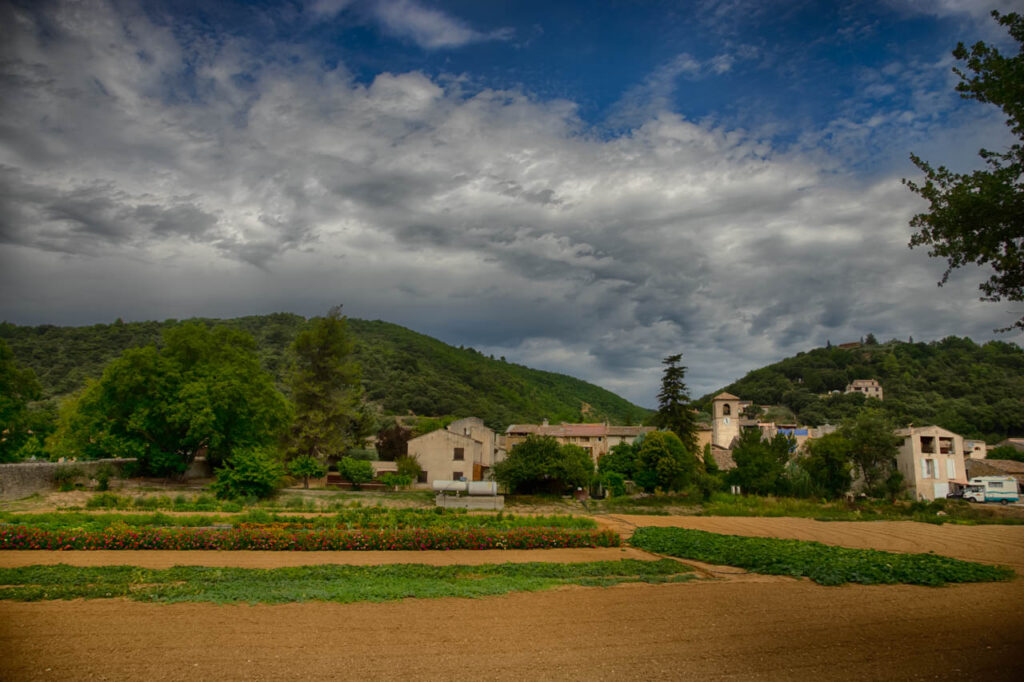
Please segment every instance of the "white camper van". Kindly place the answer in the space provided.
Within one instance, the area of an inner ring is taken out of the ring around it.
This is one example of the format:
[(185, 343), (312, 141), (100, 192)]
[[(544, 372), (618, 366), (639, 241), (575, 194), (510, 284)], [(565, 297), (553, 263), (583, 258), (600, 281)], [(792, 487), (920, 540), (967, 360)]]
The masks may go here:
[(1002, 504), (1007, 504), (1011, 502), (1018, 502), (1020, 498), (1016, 479), (1008, 476), (981, 476), (970, 479), (964, 491), (963, 499), (975, 502), (998, 502)]

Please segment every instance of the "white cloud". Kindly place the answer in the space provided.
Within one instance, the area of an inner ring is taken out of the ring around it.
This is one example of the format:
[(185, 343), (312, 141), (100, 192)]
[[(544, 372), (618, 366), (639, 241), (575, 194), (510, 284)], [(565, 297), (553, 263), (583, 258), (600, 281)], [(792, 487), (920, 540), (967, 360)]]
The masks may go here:
[(425, 49), (434, 49), (460, 47), (472, 43), (496, 40), (509, 40), (513, 34), (511, 29), (503, 28), (488, 32), (477, 31), (459, 19), (434, 9), (423, 6), (413, 0), (379, 0), (374, 7), (373, 12), (383, 28), (388, 32), (398, 37), (409, 39)]

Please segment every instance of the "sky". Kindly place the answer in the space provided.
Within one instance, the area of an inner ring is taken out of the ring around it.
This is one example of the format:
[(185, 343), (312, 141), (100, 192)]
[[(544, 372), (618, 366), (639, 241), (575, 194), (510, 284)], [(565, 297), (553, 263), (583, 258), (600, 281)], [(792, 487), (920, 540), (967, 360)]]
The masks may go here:
[(19, 324), (81, 325), (126, 320), (236, 316), (284, 311), (313, 317), (340, 303), (348, 316), (387, 321), (518, 363), (578, 376), (645, 406), (655, 406), (663, 357), (682, 352), (691, 396), (712, 392), (758, 367), (818, 346), (862, 338), (934, 340), (953, 335), (1021, 342), (1021, 335), (995, 333), (1021, 316), (1020, 304), (979, 302), (977, 285), (990, 273), (971, 265), (937, 287), (946, 263), (909, 246), (911, 216), (928, 208), (900, 179), (921, 179), (910, 154), (964, 173), (979, 167), (978, 148), (1002, 149), (1013, 142), (999, 109), (958, 97), (951, 53), (959, 40), (1017, 50), (988, 12), (1014, 8), (1002, 0), (832, 0), (564, 1), (294, 0), (276, 1), (0, 0), (0, 319)]

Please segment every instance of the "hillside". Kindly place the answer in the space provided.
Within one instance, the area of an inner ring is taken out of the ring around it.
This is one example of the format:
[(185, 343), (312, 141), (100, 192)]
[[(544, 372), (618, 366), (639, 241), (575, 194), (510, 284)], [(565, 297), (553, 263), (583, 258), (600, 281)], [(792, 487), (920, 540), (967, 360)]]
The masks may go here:
[[(473, 349), (456, 348), (435, 339), (390, 323), (349, 318), (348, 323), (363, 370), (363, 381), (367, 396), (387, 414), (402, 414), (480, 416), (493, 428), (502, 429), (511, 422), (536, 422), (546, 417), (553, 421), (599, 421), (605, 419), (618, 424), (640, 423), (650, 413), (602, 388), (565, 375), (536, 370), (483, 355)], [(35, 371), (49, 399), (78, 390), (89, 377), (99, 377), (107, 363), (128, 348), (160, 342), (162, 331), (180, 322), (170, 319), (162, 322), (119, 322), (80, 327), (0, 325), (0, 336), (10, 345), (18, 361)], [(296, 333), (307, 323), (303, 317), (285, 313), (220, 320), (202, 319), (205, 324), (223, 324), (243, 329), (255, 337), (263, 366), (272, 373), (282, 388), (289, 361), (289, 346)]]
[[(813, 426), (828, 422), (835, 423), (861, 409), (866, 401), (862, 395), (828, 394), (832, 391), (842, 391), (853, 379), (877, 379), (883, 387), (884, 399), (880, 405), (897, 424), (935, 424), (971, 438), (982, 438), (991, 443), (1007, 437), (1024, 435), (1024, 351), (1016, 344), (994, 341), (979, 345), (967, 338), (948, 337), (940, 341), (928, 343), (906, 343), (897, 341), (866, 345), (854, 349), (818, 348), (753, 371), (721, 389), (761, 405), (781, 404), (793, 411), (801, 423)], [(698, 401), (706, 407), (716, 391)]]

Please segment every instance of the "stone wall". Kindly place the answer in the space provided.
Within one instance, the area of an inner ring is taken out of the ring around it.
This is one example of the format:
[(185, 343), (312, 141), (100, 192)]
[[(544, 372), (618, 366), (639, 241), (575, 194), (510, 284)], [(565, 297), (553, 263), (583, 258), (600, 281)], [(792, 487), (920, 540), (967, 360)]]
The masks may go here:
[(0, 499), (8, 500), (22, 498), (38, 492), (55, 490), (54, 473), (59, 467), (73, 467), (82, 474), (77, 482), (84, 482), (95, 475), (103, 464), (112, 465), (117, 476), (125, 464), (134, 463), (134, 459), (126, 458), (116, 459), (107, 459), (72, 462), (27, 462), (0, 464)]

